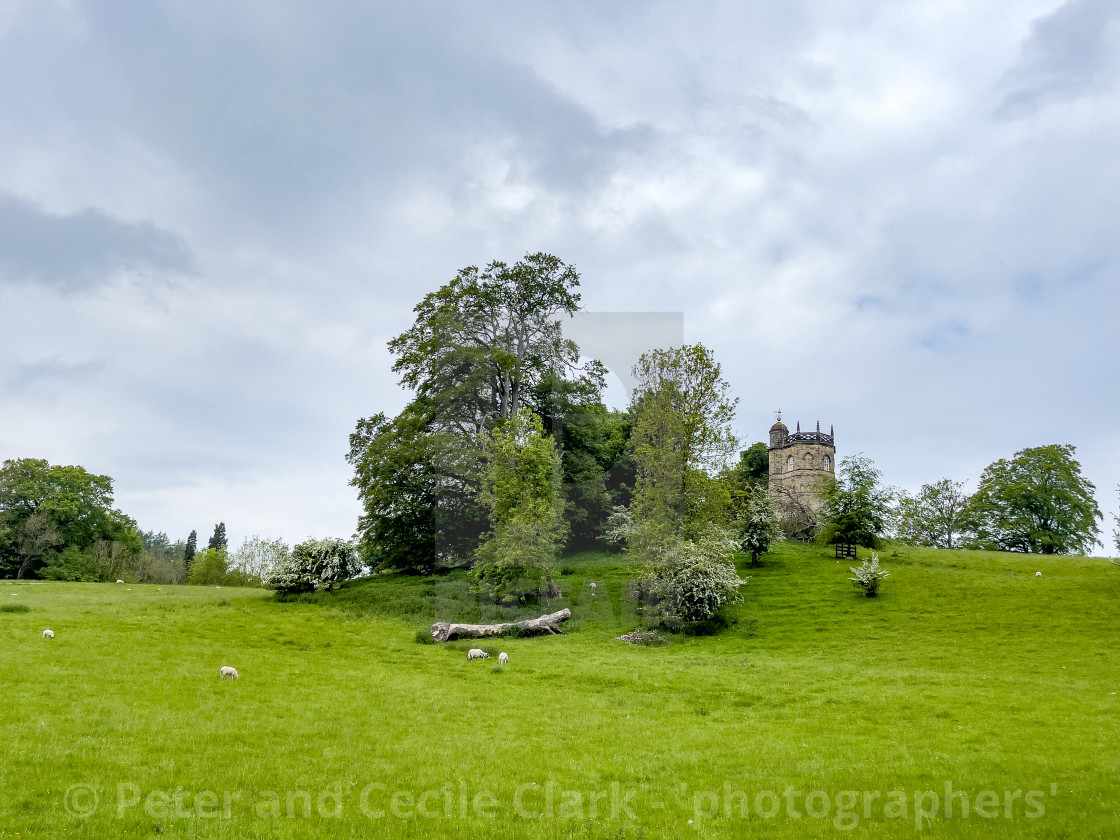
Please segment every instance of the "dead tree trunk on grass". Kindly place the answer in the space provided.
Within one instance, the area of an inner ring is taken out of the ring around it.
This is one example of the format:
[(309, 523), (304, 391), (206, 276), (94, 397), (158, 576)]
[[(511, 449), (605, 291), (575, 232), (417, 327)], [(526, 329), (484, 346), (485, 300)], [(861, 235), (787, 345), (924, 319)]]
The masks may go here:
[(550, 635), (566, 635), (559, 627), (559, 623), (570, 619), (571, 615), (570, 610), (566, 608), (561, 611), (534, 619), (528, 619), (516, 622), (481, 625), (441, 622), (434, 623), (431, 627), (431, 635), (436, 641), (444, 642), (464, 637), (479, 638), (499, 635), (515, 627), (523, 636)]

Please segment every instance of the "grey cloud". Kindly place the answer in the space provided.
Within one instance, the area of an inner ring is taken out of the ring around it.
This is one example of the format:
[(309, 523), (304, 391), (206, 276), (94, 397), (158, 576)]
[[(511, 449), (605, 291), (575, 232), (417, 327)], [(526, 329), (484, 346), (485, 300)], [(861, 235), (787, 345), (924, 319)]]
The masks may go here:
[(1120, 42), (1120, 6), (1112, 0), (1069, 0), (1054, 12), (1034, 22), (1030, 35), (1023, 43), (1019, 63), (1004, 76), (1003, 87), (1006, 92), (994, 115), (1001, 119), (1015, 119), (1030, 116), (1051, 104), (1075, 99), (1098, 88), (1109, 81)]
[(6, 393), (11, 394), (54, 386), (69, 388), (94, 378), (105, 369), (105, 361), (95, 360), (80, 362), (67, 362), (57, 358), (12, 364), (7, 371), (1, 370)]
[[(213, 191), (225, 215), (249, 215), (258, 233), (290, 240), (295, 229), (308, 248), (338, 229), (331, 211), (341, 203), (364, 203), (372, 192), (384, 200), (413, 191), (418, 183), (439, 183), (451, 193), (456, 182), (471, 180), (462, 156), (472, 145), (502, 150), (517, 177), (555, 191), (572, 192), (606, 177), (619, 153), (649, 143), (649, 129), (601, 127), (589, 112), (493, 43), (510, 34), (467, 7), (422, 2), (403, 6), (348, 4), (310, 9), (271, 3), (257, 12), (223, 6), (206, 15), (184, 17), (168, 5), (152, 4), (125, 9), (93, 3), (86, 8), (93, 41), (105, 49), (82, 45), (55, 79), (67, 84), (99, 86), (94, 92), (115, 122), (159, 149)], [(113, 65), (108, 79), (83, 80), (84, 56)]]
[(29, 282), (45, 284), (66, 291), (83, 289), (100, 283), (117, 270), (166, 271), (188, 273), (194, 271), (194, 260), (186, 244), (181, 238), (150, 223), (127, 223), (93, 208), (67, 215), (49, 214), (31, 202), (9, 193), (0, 193), (0, 282)]

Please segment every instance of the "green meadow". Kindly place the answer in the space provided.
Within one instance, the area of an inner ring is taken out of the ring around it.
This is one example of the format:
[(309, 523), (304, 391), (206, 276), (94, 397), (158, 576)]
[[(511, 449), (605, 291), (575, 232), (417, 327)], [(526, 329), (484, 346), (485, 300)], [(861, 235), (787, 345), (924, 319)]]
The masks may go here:
[[(50, 583), (0, 584), (0, 837), (350, 838), (355, 837), (541, 838), (1072, 837), (1120, 837), (1120, 569), (1104, 560), (899, 548), (879, 554), (890, 574), (879, 598), (864, 598), (848, 581), (848, 567), (820, 547), (783, 543), (757, 569), (740, 562), (744, 599), (717, 636), (675, 637), (662, 647), (628, 645), (613, 638), (638, 626), (625, 592), (630, 573), (616, 556), (591, 551), (563, 560), (562, 599), (543, 608), (572, 607), (568, 636), (427, 645), (417, 633), (437, 618), (480, 618), (463, 579), (382, 576), (288, 603), (260, 590)], [(466, 650), (475, 644), (493, 652), (489, 660), (467, 662)], [(219, 679), (222, 665), (237, 667), (240, 680)], [(498, 668), (500, 649), (512, 660)]]

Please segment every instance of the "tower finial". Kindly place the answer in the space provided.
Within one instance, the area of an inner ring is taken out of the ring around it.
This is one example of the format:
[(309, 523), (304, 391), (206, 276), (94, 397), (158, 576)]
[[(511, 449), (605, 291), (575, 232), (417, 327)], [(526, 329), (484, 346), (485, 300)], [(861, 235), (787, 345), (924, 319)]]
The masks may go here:
[(834, 437), (834, 426), (832, 425), (830, 425), (830, 436)]
[(782, 411), (780, 408), (775, 412), (776, 416), (776, 422), (781, 422), (781, 419)]
[(816, 429), (817, 433), (820, 433), (820, 423), (819, 419), (816, 423)]
[(798, 420), (796, 428), (798, 433), (800, 433), (800, 423)]

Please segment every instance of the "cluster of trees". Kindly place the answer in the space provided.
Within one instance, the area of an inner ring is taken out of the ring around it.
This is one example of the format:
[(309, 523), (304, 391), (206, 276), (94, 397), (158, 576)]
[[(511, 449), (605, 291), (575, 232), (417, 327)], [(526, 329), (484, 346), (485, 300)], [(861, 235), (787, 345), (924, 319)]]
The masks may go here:
[[(626, 452), (632, 426), (627, 413), (610, 410), (603, 404), (604, 369), (596, 363), (579, 365), (579, 349), (563, 335), (561, 319), (579, 309), (579, 273), (554, 256), (536, 252), (512, 265), (494, 261), (482, 269), (469, 267), (418, 304), (414, 326), (388, 343), (402, 384), (416, 395), (395, 418), (382, 413), (360, 420), (351, 438), (348, 458), (363, 511), (358, 527), (358, 548), (362, 561), (370, 567), (422, 573), (453, 567), (474, 567), (480, 584), (500, 594), (547, 584), (550, 559), (561, 545), (577, 546), (595, 543), (614, 506), (629, 503), (634, 471)], [(533, 562), (513, 564), (514, 554), (524, 551)]]
[(1098, 522), (1104, 518), (1095, 500), (1095, 486), (1083, 476), (1072, 445), (1056, 444), (1023, 449), (1009, 459), (999, 459), (983, 470), (975, 493), (966, 494), (963, 482), (946, 478), (924, 486), (914, 495), (883, 486), (881, 473), (862, 455), (841, 459), (835, 478), (825, 480), (821, 489), (824, 504), (821, 537), (825, 542), (875, 547), (888, 535), (910, 544), (941, 548), (965, 548), (1046, 554), (1085, 554), (1098, 544)]
[[(737, 403), (710, 351), (702, 345), (657, 349), (642, 356), (633, 370), (636, 383), (627, 411), (609, 410), (602, 400), (605, 369), (597, 362), (579, 364), (579, 348), (563, 335), (562, 319), (579, 309), (579, 273), (552, 255), (537, 253), (511, 265), (495, 261), (484, 268), (468, 267), (417, 306), (414, 326), (389, 343), (402, 382), (415, 396), (395, 418), (380, 414), (359, 420), (347, 455), (363, 510), (358, 529), (360, 559), (371, 567), (417, 573), (469, 566), (482, 595), (499, 602), (521, 601), (553, 592), (552, 569), (560, 550), (599, 544), (608, 536), (645, 566), (642, 596), (668, 620), (693, 621), (738, 597), (739, 582), (729, 558), (741, 547), (757, 559), (780, 534), (765, 486), (768, 456), (765, 445), (754, 445), (732, 464), (739, 445), (730, 427)], [(708, 594), (697, 601), (697, 580)]]
[(144, 564), (144, 546), (135, 522), (113, 506), (113, 481), (107, 476), (91, 474), (81, 467), (52, 465), (41, 459), (5, 460), (0, 470), (0, 578), (111, 579), (138, 571)]
[(251, 537), (235, 553), (229, 551), (225, 522), (216, 525), (205, 549), (199, 551), (196, 530), (185, 540), (172, 541), (165, 532), (141, 531), (134, 520), (114, 507), (113, 481), (109, 476), (92, 474), (82, 467), (53, 465), (42, 459), (12, 459), (0, 465), (0, 578), (37, 578), (67, 581), (117, 581), (176, 584), (257, 585), (291, 553), (282, 541)]

